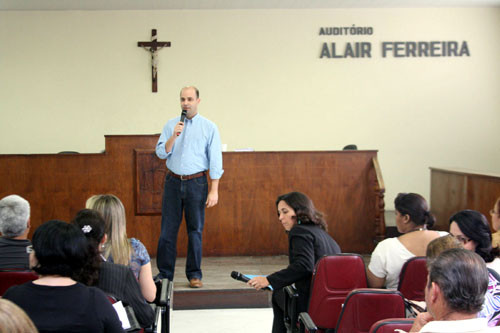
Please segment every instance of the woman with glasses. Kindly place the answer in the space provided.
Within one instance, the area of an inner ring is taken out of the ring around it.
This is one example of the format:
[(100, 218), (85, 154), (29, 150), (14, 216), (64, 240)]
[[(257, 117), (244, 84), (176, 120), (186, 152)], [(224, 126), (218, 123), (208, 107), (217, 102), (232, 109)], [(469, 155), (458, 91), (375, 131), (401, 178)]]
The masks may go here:
[(449, 221), (450, 225), (450, 233), (462, 243), (464, 248), (475, 252), (483, 258), (486, 263), (487, 267), (491, 268), (500, 273), (500, 260), (498, 257), (500, 253), (499, 247), (492, 247), (492, 237), (488, 221), (484, 215), (477, 211), (473, 210), (463, 210), (450, 217)]
[(492, 246), (495, 247), (499, 247), (500, 245), (500, 196), (496, 201), (494, 205), (493, 209), (490, 210), (491, 220), (492, 224), (492, 228), (496, 231), (492, 236)]
[[(478, 211), (470, 210), (463, 210), (450, 217), (450, 234), (460, 241), (464, 248), (475, 252), (482, 257), (489, 269), (500, 273), (500, 260), (498, 257), (500, 253), (499, 247), (492, 247), (492, 237), (489, 225), (485, 216)], [(500, 282), (490, 271), (488, 289), (486, 294), (484, 306), (478, 316), (482, 318), (488, 318), (488, 326), (496, 326), (500, 321)]]
[(409, 259), (416, 256), (425, 256), (427, 245), (433, 240), (448, 233), (428, 230), (434, 225), (435, 220), (434, 216), (430, 213), (428, 205), (425, 199), (418, 194), (412, 193), (399, 193), (395, 200), (396, 225), (398, 230), (402, 235), (398, 237), (385, 239), (378, 244), (371, 256), (367, 271), (368, 283), (369, 287), (374, 288), (380, 288), (384, 286), (389, 289), (396, 289), (398, 285), (400, 272), (405, 262)]

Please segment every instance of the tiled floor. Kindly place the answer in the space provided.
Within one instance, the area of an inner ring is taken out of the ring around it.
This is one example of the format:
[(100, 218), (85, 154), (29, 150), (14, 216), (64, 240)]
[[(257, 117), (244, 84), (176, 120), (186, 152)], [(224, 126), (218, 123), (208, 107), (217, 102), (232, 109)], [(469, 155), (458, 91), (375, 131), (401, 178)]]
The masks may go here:
[(184, 332), (223, 333), (228, 333), (232, 332), (245, 333), (270, 332), (272, 327), (273, 313), (271, 308), (265, 308), (261, 309), (234, 309), (212, 310), (184, 310), (172, 311), (171, 318), (171, 327), (170, 331), (173, 333)]

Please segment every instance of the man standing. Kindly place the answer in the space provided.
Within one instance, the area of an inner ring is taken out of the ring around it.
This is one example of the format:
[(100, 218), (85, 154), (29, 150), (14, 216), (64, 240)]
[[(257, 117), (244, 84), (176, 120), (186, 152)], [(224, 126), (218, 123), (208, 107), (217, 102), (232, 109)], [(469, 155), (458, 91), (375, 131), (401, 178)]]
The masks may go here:
[(484, 260), (474, 252), (463, 249), (451, 249), (443, 252), (435, 259), (430, 262), (428, 279), (425, 294), (425, 298), (428, 312), (419, 313), (410, 332), (488, 332), (487, 318), (477, 318), (477, 314), (481, 310), (488, 285), (488, 272)]
[[(166, 159), (167, 170), (162, 203), (162, 214), (161, 233), (158, 246), (157, 257), (157, 263), (160, 277), (173, 280), (175, 266), (177, 237), (184, 210), (188, 236), (188, 248), (186, 266), (186, 275), (192, 288), (202, 288), (202, 273), (201, 269), (202, 249), (202, 234), (205, 216), (205, 206), (209, 208), (215, 206), (218, 201), (218, 188), (219, 180), (223, 173), (220, 137), (217, 127), (214, 123), (198, 114), (197, 109), (200, 100), (197, 87), (190, 86), (182, 89), (180, 95), (181, 108), (186, 111), (186, 120), (182, 123), (179, 117), (169, 120), (164, 127), (156, 146), (156, 153), (159, 158)], [(208, 192), (207, 169), (211, 179), (211, 188)]]
[(3, 235), (0, 238), (0, 269), (12, 269), (29, 270), (29, 252), (31, 243), (27, 238), (30, 228), (30, 206), (27, 200), (17, 195), (10, 195), (0, 200), (0, 231)]

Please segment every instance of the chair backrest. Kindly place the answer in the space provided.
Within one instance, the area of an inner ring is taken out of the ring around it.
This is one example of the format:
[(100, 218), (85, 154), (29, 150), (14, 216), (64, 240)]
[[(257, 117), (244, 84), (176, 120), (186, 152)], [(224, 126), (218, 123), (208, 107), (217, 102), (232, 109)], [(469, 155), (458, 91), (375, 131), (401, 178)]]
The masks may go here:
[(30, 271), (0, 271), (0, 296), (3, 296), (6, 290), (12, 286), (22, 284), (34, 280), (38, 279), (38, 275), (34, 272)]
[(355, 288), (367, 288), (367, 280), (364, 262), (362, 257), (358, 254), (338, 254), (321, 258), (316, 264), (311, 283), (310, 296), (308, 310), (310, 317), (319, 328), (330, 329), (335, 328), (343, 304), (348, 294)]
[(400, 329), (406, 332), (409, 332), (413, 324), (414, 320), (413, 318), (390, 318), (386, 319), (380, 320), (373, 324), (370, 329), (369, 333), (394, 333), (394, 329)]
[(428, 274), (426, 257), (414, 257), (409, 259), (408, 259), (401, 269), (399, 280), (398, 289), (403, 295), (406, 299), (410, 300), (421, 301), (425, 301), (425, 289), (427, 281), (427, 276)]
[(405, 305), (403, 296), (399, 291), (383, 289), (376, 289), (365, 288), (353, 290), (347, 297), (338, 320), (335, 333), (368, 333), (372, 325), (379, 320), (390, 318), (405, 318)]

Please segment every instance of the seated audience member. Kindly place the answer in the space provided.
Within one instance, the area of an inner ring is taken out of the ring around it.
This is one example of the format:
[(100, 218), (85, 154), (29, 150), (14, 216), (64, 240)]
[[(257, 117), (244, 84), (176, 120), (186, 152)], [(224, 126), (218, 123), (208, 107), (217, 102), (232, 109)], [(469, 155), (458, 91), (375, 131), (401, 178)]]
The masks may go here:
[(86, 208), (96, 210), (103, 216), (105, 223), (105, 232), (108, 236), (107, 242), (104, 245), (103, 255), (108, 261), (130, 267), (139, 283), (143, 295), (146, 300), (150, 302), (154, 301), (156, 294), (156, 286), (153, 279), (150, 257), (146, 248), (137, 238), (128, 238), (126, 231), (126, 218), (124, 206), (120, 200), (116, 196), (109, 194), (104, 195), (95, 195), (88, 199), (86, 203)]
[(90, 284), (96, 286), (107, 294), (116, 298), (124, 303), (124, 305), (130, 305), (134, 311), (136, 317), (141, 327), (148, 327), (153, 323), (155, 314), (153, 308), (147, 303), (142, 295), (139, 285), (134, 275), (128, 266), (120, 265), (105, 261), (100, 252), (108, 237), (104, 232), (104, 221), (100, 214), (96, 211), (88, 209), (84, 209), (78, 212), (72, 223), (82, 230), (87, 238), (90, 247), (90, 251), (95, 256), (99, 258), (98, 280)]
[(10, 195), (0, 200), (0, 233), (3, 235), (0, 238), (0, 270), (5, 269), (10, 269), (29, 270), (29, 257), (28, 248), (31, 244), (27, 237), (30, 229), (30, 207), (29, 202), (17, 195)]
[(500, 196), (496, 201), (493, 208), (490, 211), (492, 226), (492, 227), (496, 232), (492, 234), (492, 246), (495, 247), (499, 247), (500, 245)]
[(498, 258), (500, 251), (498, 247), (492, 247), (492, 237), (490, 228), (486, 217), (478, 211), (470, 210), (463, 210), (451, 216), (449, 220), (450, 226), (449, 230), (452, 235), (462, 242), (465, 249), (473, 251), (483, 258), (486, 263), (487, 267), (491, 268), (500, 273), (500, 258)]
[(33, 236), (33, 251), (30, 259), (34, 266), (33, 270), (41, 276), (36, 280), (24, 284), (11, 287), (5, 292), (3, 297), (12, 301), (24, 310), (34, 323), (40, 332), (123, 332), (122, 326), (117, 314), (107, 297), (102, 291), (94, 287), (88, 287), (76, 281), (74, 277), (81, 274), (86, 263), (90, 260), (88, 243), (82, 231), (74, 225), (54, 220), (45, 223), (38, 227)]
[(284, 287), (295, 283), (299, 296), (297, 304), (299, 312), (307, 311), (310, 284), (315, 264), (322, 256), (336, 254), (341, 252), (340, 247), (327, 232), (327, 225), (323, 218), (323, 214), (316, 210), (310, 198), (299, 192), (292, 192), (278, 197), (276, 203), (279, 221), (288, 234), (289, 248), (289, 266), (266, 277), (255, 277), (247, 283), (258, 290), (271, 285), (274, 291), (272, 297), (272, 304), (274, 316), (272, 332), (286, 332), (284, 321)]
[(476, 317), (484, 302), (484, 297), (488, 284), (488, 271), (483, 259), (475, 253), (464, 249), (450, 249), (441, 253), (437, 258), (429, 261), (429, 272), (425, 295), (428, 312), (419, 313), (410, 331), (415, 332), (480, 332), (487, 329), (487, 319)]
[(399, 232), (404, 234), (398, 237), (385, 239), (378, 244), (372, 254), (367, 273), (369, 287), (376, 288), (380, 288), (384, 286), (389, 289), (396, 289), (398, 285), (400, 272), (405, 262), (412, 257), (425, 255), (427, 246), (429, 242), (448, 233), (426, 230), (432, 227), (435, 221), (434, 216), (430, 213), (428, 205), (425, 199), (418, 194), (412, 193), (399, 193), (395, 200), (396, 225)]
[(451, 234), (447, 234), (449, 235), (442, 236), (431, 241), (428, 245), (426, 251), (426, 256), (428, 261), (435, 259), (439, 254), (446, 250), (454, 248), (463, 248), (463, 244)]
[[(496, 326), (500, 318), (500, 282), (489, 272), (488, 276), (489, 282), (483, 306), (481, 310), (478, 314), (478, 318), (486, 318), (488, 322), (488, 326)], [(438, 238), (430, 242), (427, 249), (427, 259), (429, 263), (436, 258), (443, 251), (454, 248), (463, 248), (463, 244), (450, 234), (449, 235)]]
[(38, 331), (33, 323), (23, 310), (9, 300), (0, 298), (0, 333), (38, 333)]

